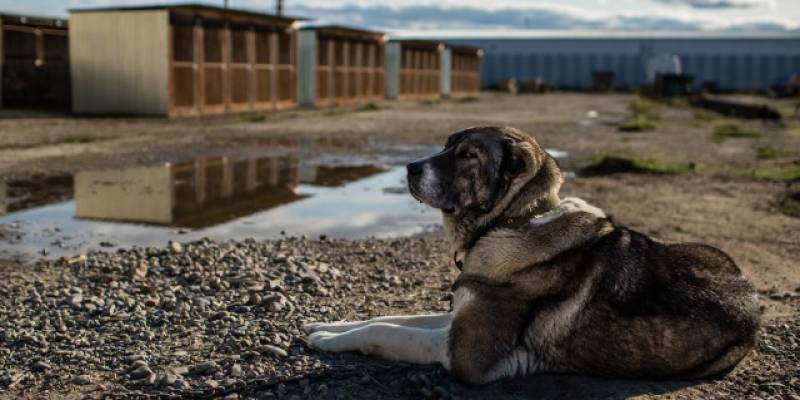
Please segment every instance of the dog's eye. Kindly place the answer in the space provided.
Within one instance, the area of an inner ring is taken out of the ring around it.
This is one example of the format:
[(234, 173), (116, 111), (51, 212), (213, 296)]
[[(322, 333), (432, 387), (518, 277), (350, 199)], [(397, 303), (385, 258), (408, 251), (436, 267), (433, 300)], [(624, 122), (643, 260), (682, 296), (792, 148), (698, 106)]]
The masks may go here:
[(477, 157), (477, 156), (474, 152), (470, 151), (466, 151), (461, 153), (461, 157), (465, 159), (472, 159)]

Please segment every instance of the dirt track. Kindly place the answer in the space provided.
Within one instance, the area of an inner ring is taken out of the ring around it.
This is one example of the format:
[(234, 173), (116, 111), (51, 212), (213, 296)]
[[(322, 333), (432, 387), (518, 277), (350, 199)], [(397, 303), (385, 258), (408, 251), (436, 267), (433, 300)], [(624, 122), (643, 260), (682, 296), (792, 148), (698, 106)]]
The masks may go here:
[[(367, 139), (398, 143), (439, 143), (453, 130), (480, 124), (514, 125), (535, 135), (546, 147), (566, 150), (573, 154), (564, 167), (572, 171), (598, 154), (614, 154), (654, 160), (661, 165), (694, 163), (693, 171), (677, 175), (623, 174), (569, 179), (561, 193), (583, 197), (608, 211), (618, 222), (665, 240), (700, 241), (722, 248), (732, 256), (760, 291), (767, 327), (761, 345), (732, 376), (717, 382), (621, 382), (579, 377), (548, 376), (478, 389), (463, 387), (449, 380), (438, 368), (414, 368), (373, 361), (357, 356), (322, 356), (298, 350), (297, 356), (311, 364), (327, 366), (307, 381), (287, 382), (281, 392), (263, 381), (271, 375), (265, 371), (240, 386), (242, 395), (262, 396), (283, 394), (314, 398), (323, 384), (331, 398), (360, 392), (367, 399), (375, 396), (416, 398), (440, 385), (451, 395), (465, 398), (496, 398), (655, 397), (780, 397), (799, 394), (798, 372), (800, 301), (800, 220), (784, 207), (787, 194), (800, 188), (779, 178), (800, 161), (800, 123), (790, 119), (782, 126), (732, 121), (700, 113), (681, 105), (656, 107), (657, 128), (650, 132), (620, 133), (616, 128), (628, 115), (631, 96), (562, 94), (539, 96), (486, 95), (478, 102), (445, 102), (433, 104), (390, 104), (379, 111), (299, 110), (275, 115), (180, 121), (79, 119), (0, 119), (0, 173), (8, 176), (45, 175), (80, 170), (178, 160), (243, 150), (242, 144), (267, 143), (274, 138), (319, 137), (358, 142)], [(326, 244), (293, 242), (285, 245), (291, 253), (310, 246), (345, 275), (344, 282), (322, 282), (330, 296), (304, 299), (308, 307), (301, 317), (311, 319), (365, 318), (381, 314), (442, 310), (449, 280), (453, 278), (441, 239), (436, 234), (412, 240), (387, 241), (369, 245), (378, 258), (362, 260), (363, 242), (337, 242), (337, 260), (327, 260)], [(0, 369), (24, 371), (26, 377), (9, 392), (9, 397), (73, 393), (99, 394), (111, 390), (151, 391), (138, 383), (129, 384), (120, 361), (110, 370), (87, 371), (95, 376), (91, 386), (74, 384), (76, 367), (68, 359), (59, 374), (28, 373), (29, 365), (2, 361)], [(35, 281), (44, 282), (39, 294), (56, 303), (70, 287), (80, 287), (86, 294), (103, 286), (81, 280), (86, 272), (57, 265), (27, 266), (10, 265), (0, 269), (6, 303), (0, 309), (0, 320), (7, 322)], [(761, 137), (712, 141), (713, 127), (730, 122), (757, 130)], [(1, 336), (9, 350), (46, 354), (19, 341), (20, 334), (4, 326)], [(160, 347), (142, 341), (136, 349), (147, 354), (154, 371), (167, 365), (171, 360), (159, 358)], [(297, 316), (270, 316), (289, 335), (296, 334)], [(192, 362), (218, 357), (225, 370), (232, 364), (213, 350), (198, 352)], [(114, 271), (93, 271), (98, 282), (107, 282)], [(781, 149), (774, 157), (760, 157), (761, 149)], [(280, 369), (280, 361), (258, 359), (262, 364)], [(332, 305), (331, 313), (319, 313), (318, 306)], [(418, 254), (431, 254), (431, 262), (425, 265)], [(405, 276), (426, 284), (403, 284)], [(286, 349), (302, 349), (302, 343), (292, 342)], [(209, 295), (222, 299), (230, 295), (220, 292)], [(790, 109), (790, 103), (778, 102), (782, 110)], [(599, 113), (596, 119), (586, 115), (591, 109)], [(97, 386), (100, 379), (109, 379), (103, 387)], [(244, 319), (260, 317), (245, 313)], [(273, 264), (265, 259), (267, 270)]]

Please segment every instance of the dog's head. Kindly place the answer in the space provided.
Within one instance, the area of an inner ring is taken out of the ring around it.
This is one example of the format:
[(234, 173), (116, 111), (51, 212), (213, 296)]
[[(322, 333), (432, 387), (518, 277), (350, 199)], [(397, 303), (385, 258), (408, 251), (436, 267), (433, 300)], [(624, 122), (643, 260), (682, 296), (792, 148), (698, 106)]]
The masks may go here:
[(408, 164), (407, 169), (409, 190), (416, 199), (442, 211), (446, 220), (453, 220), (471, 225), (467, 230), (475, 230), (499, 217), (517, 218), (552, 202), (552, 196), (556, 196), (561, 183), (561, 176), (556, 163), (538, 144), (532, 137), (516, 129), (507, 127), (475, 127), (458, 132), (450, 136), (441, 152)]

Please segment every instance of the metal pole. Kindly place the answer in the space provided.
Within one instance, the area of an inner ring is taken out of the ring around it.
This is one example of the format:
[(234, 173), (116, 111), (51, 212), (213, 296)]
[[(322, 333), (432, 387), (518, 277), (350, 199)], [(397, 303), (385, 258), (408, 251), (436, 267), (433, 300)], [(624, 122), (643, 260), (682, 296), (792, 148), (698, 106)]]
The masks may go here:
[(225, 9), (229, 8), (229, 0), (224, 0), (224, 8), (227, 8)]
[(276, 0), (276, 13), (278, 16), (282, 16), (283, 14), (283, 0)]

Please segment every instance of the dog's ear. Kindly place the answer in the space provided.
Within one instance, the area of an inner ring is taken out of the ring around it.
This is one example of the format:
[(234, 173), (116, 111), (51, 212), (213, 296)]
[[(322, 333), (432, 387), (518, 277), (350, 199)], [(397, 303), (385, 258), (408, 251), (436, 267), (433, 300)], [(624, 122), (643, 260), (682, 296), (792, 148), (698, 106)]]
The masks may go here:
[(512, 179), (518, 176), (526, 174), (535, 174), (540, 167), (542, 162), (542, 150), (535, 145), (526, 140), (521, 140), (511, 137), (506, 137), (504, 141), (506, 156), (504, 162), (504, 171), (508, 177)]

